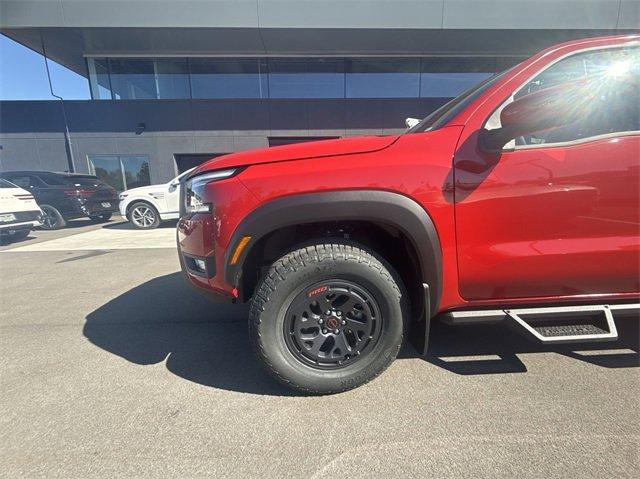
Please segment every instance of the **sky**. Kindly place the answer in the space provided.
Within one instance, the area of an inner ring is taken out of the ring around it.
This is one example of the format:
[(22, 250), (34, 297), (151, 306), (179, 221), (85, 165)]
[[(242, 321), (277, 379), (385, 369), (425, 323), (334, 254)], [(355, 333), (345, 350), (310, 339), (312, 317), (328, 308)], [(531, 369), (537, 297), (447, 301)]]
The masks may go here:
[[(4, 35), (0, 35), (0, 100), (53, 100), (49, 87), (44, 60), (43, 56), (15, 42)], [(54, 62), (49, 60), (48, 64), (50, 69), (54, 93), (64, 99), (74, 100), (89, 99), (90, 95), (88, 81), (82, 76)]]

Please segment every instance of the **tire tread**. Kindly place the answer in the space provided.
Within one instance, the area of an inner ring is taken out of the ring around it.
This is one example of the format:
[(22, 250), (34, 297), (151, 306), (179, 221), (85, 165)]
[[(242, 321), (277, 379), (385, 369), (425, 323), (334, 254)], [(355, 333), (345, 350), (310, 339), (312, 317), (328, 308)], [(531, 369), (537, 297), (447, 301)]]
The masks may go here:
[(270, 299), (271, 293), (275, 292), (279, 283), (286, 280), (286, 276), (289, 271), (294, 272), (301, 266), (306, 267), (314, 263), (321, 263), (325, 261), (354, 261), (366, 265), (383, 278), (394, 290), (400, 301), (403, 297), (400, 280), (395, 278), (383, 264), (384, 260), (377, 258), (373, 253), (358, 245), (345, 242), (323, 242), (302, 247), (287, 254), (272, 264), (257, 288), (250, 303), (249, 314), (249, 322), (250, 338), (253, 348), (265, 370), (270, 376), (280, 383), (299, 392), (309, 394), (332, 394), (342, 392), (365, 384), (380, 375), (395, 359), (402, 345), (403, 340), (406, 335), (406, 320), (401, 338), (392, 354), (389, 354), (381, 368), (372, 376), (359, 380), (354, 384), (328, 391), (302, 387), (293, 383), (281, 375), (270, 362), (264, 349), (260, 331), (261, 315)]

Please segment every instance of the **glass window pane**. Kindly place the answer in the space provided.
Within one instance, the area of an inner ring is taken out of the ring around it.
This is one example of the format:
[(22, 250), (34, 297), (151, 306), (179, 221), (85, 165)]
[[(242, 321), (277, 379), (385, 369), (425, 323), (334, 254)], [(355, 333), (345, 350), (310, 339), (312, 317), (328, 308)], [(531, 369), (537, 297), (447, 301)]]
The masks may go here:
[(422, 59), (422, 69), (420, 91), (421, 97), (435, 97), (439, 98), (446, 97), (455, 97), (471, 88), (494, 74), (496, 67), (496, 59), (492, 57), (485, 58), (445, 57), (427, 57)]
[(125, 190), (119, 157), (115, 156), (91, 156), (89, 159), (91, 173), (98, 177), (98, 179), (108, 184), (119, 191)]
[(111, 91), (108, 70), (108, 60), (104, 58), (89, 58), (87, 61), (92, 98), (95, 99), (111, 99)]
[(269, 60), (269, 92), (271, 98), (344, 98), (344, 61), (340, 59), (318, 59), (275, 59)]
[(110, 59), (111, 83), (113, 94), (115, 99), (157, 99), (156, 84), (154, 74), (154, 60), (126, 59)]
[[(571, 108), (580, 114), (577, 120), (568, 125), (536, 133), (524, 139), (523, 144), (555, 143), (579, 140), (602, 135), (621, 132), (636, 131), (640, 130), (640, 48), (617, 48), (601, 50), (589, 51), (571, 56), (552, 65), (529, 82), (513, 96), (517, 99), (531, 93), (566, 83), (576, 92), (571, 96), (572, 103)], [(587, 88), (590, 93), (584, 94), (582, 88)], [(598, 94), (592, 96), (592, 91)]]
[(155, 71), (158, 93), (158, 98), (163, 99), (188, 99), (190, 96), (189, 86), (188, 65), (186, 59), (173, 59), (169, 60), (155, 60)]
[(350, 59), (346, 60), (347, 71), (346, 76), (346, 97), (351, 98), (392, 98), (419, 97), (420, 69), (420, 59), (371, 59)]
[(147, 157), (141, 156), (138, 157), (134, 156), (121, 157), (121, 158), (127, 189), (130, 189), (150, 185), (149, 163)]
[(268, 98), (267, 88), (266, 61), (254, 59), (190, 59), (190, 66), (192, 94), (194, 98), (222, 98)]

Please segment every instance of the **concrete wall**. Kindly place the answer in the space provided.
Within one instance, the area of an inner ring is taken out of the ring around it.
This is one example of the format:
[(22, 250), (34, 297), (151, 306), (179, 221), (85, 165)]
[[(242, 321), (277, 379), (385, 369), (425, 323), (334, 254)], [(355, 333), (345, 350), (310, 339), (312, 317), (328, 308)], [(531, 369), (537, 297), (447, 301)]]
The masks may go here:
[[(225, 153), (268, 146), (268, 137), (297, 136), (350, 136), (364, 134), (389, 134), (403, 131), (405, 117), (424, 117), (448, 99), (411, 99), (277, 100), (173, 100), (131, 101), (66, 101), (65, 105), (77, 171), (88, 172), (87, 156), (99, 154), (149, 155), (152, 182), (167, 181), (175, 175), (174, 154), (199, 153)], [(23, 169), (62, 171), (68, 169), (64, 143), (64, 124), (60, 101), (12, 101), (0, 103), (0, 167), (3, 171)], [(134, 134), (139, 123), (146, 123), (145, 131), (139, 135)]]

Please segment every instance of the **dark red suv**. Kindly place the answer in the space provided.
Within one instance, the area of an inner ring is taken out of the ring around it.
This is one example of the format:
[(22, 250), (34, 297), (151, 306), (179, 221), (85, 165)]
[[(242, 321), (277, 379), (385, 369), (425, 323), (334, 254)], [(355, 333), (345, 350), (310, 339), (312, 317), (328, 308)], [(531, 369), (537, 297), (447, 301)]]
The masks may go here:
[(375, 377), (393, 361), (410, 326), (420, 332), (426, 349), (430, 320), (436, 316), (455, 324), (502, 321), (536, 341), (550, 343), (617, 340), (614, 316), (639, 312), (640, 280), (640, 35), (576, 41), (553, 47), (465, 92), (399, 136), (369, 137), (329, 140), (233, 154), (211, 160), (192, 173), (184, 185), (182, 213), (178, 228), (179, 255), (188, 283), (222, 300), (250, 302), (249, 332), (258, 357), (272, 377), (302, 392), (329, 393), (353, 388)]

